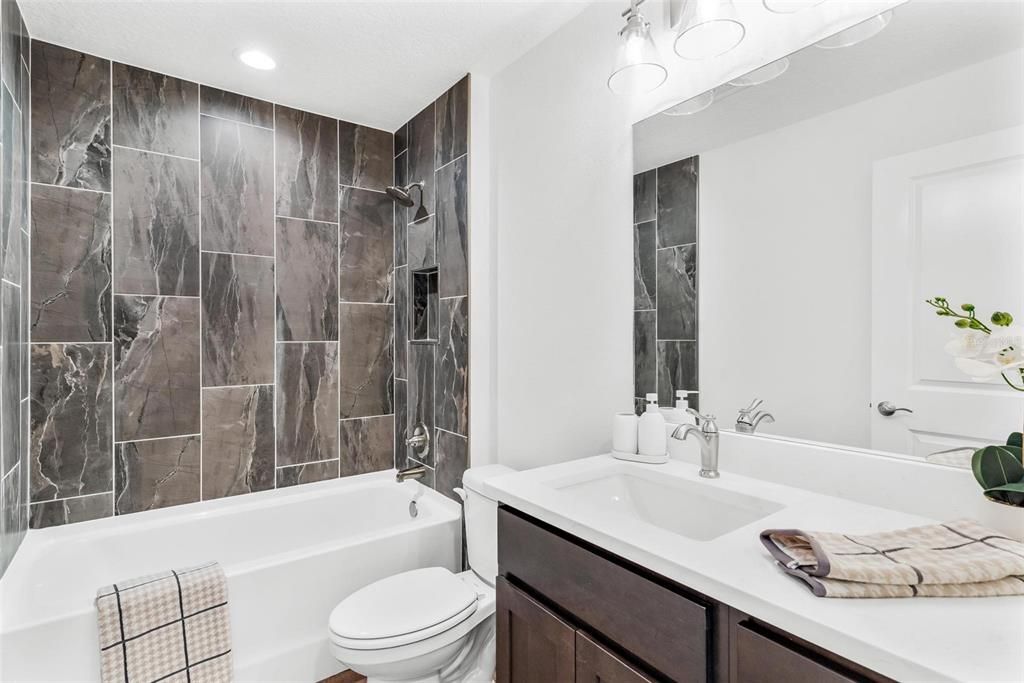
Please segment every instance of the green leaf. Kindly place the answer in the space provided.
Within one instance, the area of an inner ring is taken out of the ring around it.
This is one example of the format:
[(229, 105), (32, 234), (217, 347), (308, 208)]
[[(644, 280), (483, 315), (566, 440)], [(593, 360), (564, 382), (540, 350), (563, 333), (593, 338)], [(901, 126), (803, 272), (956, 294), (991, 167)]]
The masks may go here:
[(1024, 480), (1024, 462), (1022, 462), (1021, 447), (1013, 446), (988, 446), (976, 451), (972, 459), (972, 470), (976, 479), (983, 489), (989, 489)]
[(1013, 447), (1022, 448), (1024, 445), (1024, 435), (1020, 432), (1012, 432), (1008, 438), (1006, 445)]
[(1024, 481), (1019, 481), (988, 489), (984, 493), (985, 496), (994, 501), (1018, 507), (1024, 507)]

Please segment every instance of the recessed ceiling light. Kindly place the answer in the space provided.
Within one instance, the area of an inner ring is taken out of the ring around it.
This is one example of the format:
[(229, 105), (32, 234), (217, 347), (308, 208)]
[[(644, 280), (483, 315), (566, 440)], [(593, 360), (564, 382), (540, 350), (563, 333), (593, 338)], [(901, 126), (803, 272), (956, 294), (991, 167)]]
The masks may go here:
[(265, 53), (259, 50), (245, 50), (239, 52), (237, 56), (240, 61), (249, 67), (260, 70), (271, 70), (275, 68), (276, 64), (275, 60)]

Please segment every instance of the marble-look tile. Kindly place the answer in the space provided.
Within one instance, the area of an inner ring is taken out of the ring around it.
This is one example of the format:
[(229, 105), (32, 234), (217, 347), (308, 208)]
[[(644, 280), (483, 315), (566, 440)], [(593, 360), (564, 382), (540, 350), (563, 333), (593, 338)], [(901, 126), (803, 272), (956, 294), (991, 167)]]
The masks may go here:
[(698, 376), (698, 363), (697, 342), (658, 341), (657, 346), (658, 383), (659, 405), (668, 406), (674, 405), (676, 390), (682, 390), (695, 391), (699, 389)]
[(339, 204), (340, 224), (340, 252), (339, 293), (342, 301), (371, 303), (391, 302), (394, 246), (393, 203), (387, 195), (373, 191), (350, 188), (341, 188)]
[(337, 424), (338, 408), (338, 344), (334, 342), (322, 343), (282, 343), (277, 345), (277, 459), (279, 466), (296, 465), (338, 458)]
[(112, 415), (111, 394), (112, 374), (110, 344), (71, 345), (32, 344), (30, 479), (31, 500), (35, 502), (102, 492), (112, 490)]
[(34, 186), (32, 192), (32, 248), (31, 253), (32, 341), (84, 342), (107, 341), (111, 340), (111, 251), (110, 196), (106, 194), (76, 191), (57, 187)]
[(114, 505), (116, 514), (121, 515), (200, 501), (200, 438), (196, 436), (187, 436), (136, 442), (118, 443), (115, 447), (115, 488)]
[(2, 451), (0, 458), (0, 475), (6, 474), (21, 460), (22, 452), (20, 416), (22, 359), (21, 346), (21, 288), (4, 281), (0, 285), (0, 305), (2, 309), (3, 320), (0, 324), (0, 342), (4, 350), (0, 370), (2, 377), (0, 384), (0, 395), (2, 395), (2, 410), (0, 414), (0, 447)]
[(272, 256), (274, 227), (274, 140), (272, 131), (258, 127), (202, 116), (201, 124), (202, 228), (202, 249), (214, 251)]
[(468, 202), (467, 181), (468, 157), (464, 156), (440, 170), (436, 173), (437, 189), (437, 255), (439, 270), (439, 289), (441, 297), (459, 296), (468, 294)]
[(411, 304), (409, 312), (411, 319), (409, 327), (411, 342), (436, 342), (439, 336), (439, 303), (437, 287), (437, 268), (432, 269), (411, 271)]
[(12, 282), (21, 283), (22, 271), (28, 267), (22, 265), (21, 230), (27, 228), (27, 205), (28, 187), (26, 183), (26, 156), (23, 117), (13, 105), (11, 94), (5, 84), (2, 89), (2, 125), (0, 129), (3, 143), (0, 152), (0, 179), (2, 179), (0, 197), (0, 257), (2, 261), (2, 277)]
[(435, 108), (436, 124), (436, 137), (435, 168), (439, 168), (468, 152), (469, 99), (470, 78), (468, 74), (437, 99)]
[(345, 419), (340, 421), (340, 476), (347, 476), (390, 469), (394, 467), (394, 415), (357, 419)]
[(208, 253), (204, 251), (202, 259), (203, 359), (203, 386), (212, 386), (273, 383), (275, 328), (274, 260), (262, 257)]
[(691, 157), (657, 168), (657, 203), (658, 247), (668, 247), (697, 242), (698, 157)]
[(669, 340), (695, 340), (697, 332), (697, 279), (696, 244), (659, 250), (657, 254), (657, 312), (658, 338)]
[(657, 217), (657, 187), (656, 183), (657, 168), (633, 175), (633, 200), (634, 224), (654, 221)]
[(199, 298), (114, 296), (115, 341), (114, 346), (115, 408), (117, 440), (122, 441), (200, 433), (200, 323)]
[(339, 474), (339, 459), (293, 466), (277, 468), (277, 488), (283, 488), (301, 484), (312, 483), (337, 478)]
[(395, 374), (396, 378), (407, 379), (407, 358), (408, 352), (407, 345), (408, 341), (410, 306), (409, 295), (409, 270), (407, 266), (396, 269), (394, 280), (395, 286), (395, 325), (394, 356)]
[[(18, 3), (13, 0), (3, 0), (0, 12), (0, 26), (2, 26), (2, 37), (0, 37), (0, 77), (16, 94), (24, 90), (24, 74), (21, 67), (22, 59), (28, 60), (27, 47), (28, 33)], [(24, 108), (28, 104), (20, 97), (17, 101), (19, 106)]]
[(198, 128), (198, 84), (115, 62), (112, 67), (113, 144), (190, 158), (198, 158), (199, 133)]
[(206, 500), (270, 489), (275, 485), (275, 449), (273, 395), (273, 386), (268, 385), (203, 389), (202, 422), (202, 499)]
[(0, 484), (0, 577), (6, 571), (23, 539), (27, 528), (27, 506), (24, 493), (25, 489), (20, 462), (15, 468), (6, 474)]
[(407, 226), (407, 259), (410, 269), (418, 269), (437, 265), (437, 242), (435, 222), (435, 217), (431, 216)]
[(452, 299), (441, 299), (440, 304), (440, 331), (436, 357), (435, 406), (435, 423), (438, 428), (464, 436), (468, 434), (468, 389), (469, 321), (468, 296)]
[(275, 106), (276, 179), (277, 187), (277, 215), (333, 222), (337, 222), (338, 160), (338, 131), (335, 119), (281, 106)]
[(656, 287), (657, 283), (656, 270), (657, 253), (656, 238), (656, 225), (654, 221), (634, 225), (633, 232), (633, 262), (634, 284), (634, 310), (645, 310), (654, 309), (656, 304)]
[[(431, 434), (434, 430), (434, 424), (435, 344), (409, 344), (407, 410), (407, 433), (411, 435), (416, 424), (422, 423)], [(423, 459), (423, 464), (433, 466), (433, 448), (430, 455)], [(407, 453), (411, 455), (411, 449), (407, 449)]]
[(634, 316), (633, 338), (634, 342), (634, 396), (642, 398), (648, 393), (653, 393), (657, 391), (657, 383), (656, 311), (635, 311)]
[(110, 189), (111, 132), (110, 61), (36, 40), (32, 44), (32, 134), (32, 180), (36, 182), (105, 191)]
[(408, 145), (408, 122), (397, 129), (394, 133), (394, 155), (396, 157), (407, 149)]
[(417, 205), (408, 209), (408, 214), (410, 218), (418, 213), (421, 205), (429, 215), (434, 213), (435, 201), (435, 125), (434, 104), (430, 103), (408, 123), (407, 182), (424, 182), (423, 194), (416, 193)]
[(118, 147), (114, 152), (114, 168), (115, 184), (113, 215), (113, 290), (121, 294), (136, 294), (198, 296), (199, 289), (199, 162)]
[(394, 374), (392, 345), (394, 336), (394, 306), (388, 305), (342, 304), (340, 314), (340, 418), (350, 418), (382, 415), (392, 413), (394, 408), (392, 383)]
[(435, 429), (435, 490), (458, 502), (461, 501), (454, 492), (454, 488), (462, 486), (463, 475), (468, 466), (468, 439), (463, 436), (452, 434), (441, 429)]
[(339, 181), (340, 185), (378, 190), (382, 190), (392, 182), (393, 174), (393, 136), (388, 132), (339, 120), (338, 125), (339, 171)]
[(273, 128), (273, 104), (265, 101), (203, 85), (200, 88), (200, 112), (204, 114), (247, 124), (269, 128)]
[(338, 225), (296, 219), (278, 218), (277, 223), (277, 305), (277, 339), (281, 341), (337, 341), (338, 335)]
[[(406, 265), (407, 261), (407, 226), (411, 215), (407, 208), (397, 203), (393, 203), (394, 209), (394, 239), (395, 245), (394, 260), (396, 266)], [(397, 187), (406, 185), (408, 153), (404, 153), (395, 159), (394, 183)]]
[(78, 522), (87, 521), (113, 516), (113, 495), (109, 492), (94, 495), (35, 503), (30, 506), (30, 528), (38, 529)]
[(408, 381), (396, 379), (394, 383), (395, 403), (395, 443), (396, 467), (405, 468), (405, 442), (408, 437)]

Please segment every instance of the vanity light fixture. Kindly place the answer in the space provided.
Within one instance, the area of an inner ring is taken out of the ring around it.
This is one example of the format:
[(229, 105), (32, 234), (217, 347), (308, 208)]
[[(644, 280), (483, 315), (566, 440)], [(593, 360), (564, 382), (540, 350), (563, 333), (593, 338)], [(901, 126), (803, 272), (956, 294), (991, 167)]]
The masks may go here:
[(709, 90), (697, 96), (684, 101), (665, 110), (661, 113), (668, 116), (687, 116), (695, 114), (711, 106), (715, 98), (715, 90)]
[(675, 40), (674, 47), (676, 54), (685, 59), (697, 60), (720, 56), (734, 49), (744, 39), (746, 28), (739, 19), (732, 0), (688, 0), (683, 12), (680, 31)]
[(252, 68), (259, 70), (272, 70), (277, 67), (275, 60), (267, 54), (259, 50), (253, 49), (238, 51), (237, 58), (244, 64)]
[(787, 56), (782, 58), (729, 81), (730, 85), (743, 87), (759, 85), (766, 83), (779, 77), (789, 69), (790, 61)]
[(664, 83), (668, 74), (651, 36), (650, 25), (638, 8), (645, 0), (631, 0), (630, 5), (622, 14), (627, 24), (618, 32), (621, 40), (613, 71), (607, 82), (608, 88), (617, 95), (638, 95), (653, 91)]
[(835, 49), (849, 47), (862, 42), (878, 34), (889, 25), (893, 16), (893, 11), (889, 10), (815, 43), (816, 47), (824, 49)]
[(795, 13), (821, 4), (826, 0), (763, 0), (763, 4), (767, 10), (780, 14), (788, 14)]

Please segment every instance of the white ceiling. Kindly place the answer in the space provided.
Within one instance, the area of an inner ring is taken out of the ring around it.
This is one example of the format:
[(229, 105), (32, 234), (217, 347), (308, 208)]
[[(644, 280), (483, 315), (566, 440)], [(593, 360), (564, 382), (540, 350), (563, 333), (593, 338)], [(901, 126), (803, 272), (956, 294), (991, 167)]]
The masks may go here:
[[(716, 103), (696, 115), (674, 117), (657, 114), (633, 126), (634, 168), (639, 172), (766, 132), (916, 83), (1024, 46), (1024, 3), (1001, 0), (916, 0), (895, 9), (892, 22), (882, 33), (854, 47), (828, 51), (811, 46), (791, 56), (790, 70), (774, 81), (747, 89), (724, 86), (716, 91)], [(1020, 88), (1021, 81), (1006, 86)]]
[[(137, 66), (302, 109), (393, 131), (466, 73), (493, 74), (516, 59), (583, 10), (588, 0), (481, 0), (331, 1), (265, 0), (261, 1), (209, 0), (19, 0), (31, 37)], [(236, 49), (261, 48), (277, 60), (277, 70), (262, 73), (244, 66), (234, 57)]]

